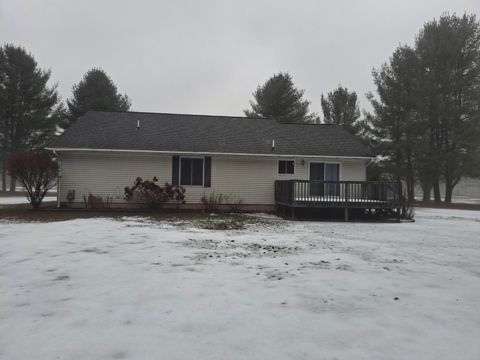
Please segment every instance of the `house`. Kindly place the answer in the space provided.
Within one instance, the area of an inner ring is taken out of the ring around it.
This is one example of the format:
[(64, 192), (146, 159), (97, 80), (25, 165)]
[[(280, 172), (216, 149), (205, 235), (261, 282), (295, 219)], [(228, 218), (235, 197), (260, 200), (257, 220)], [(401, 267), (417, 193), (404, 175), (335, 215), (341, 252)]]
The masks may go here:
[[(345, 205), (345, 196), (348, 191), (347, 184), (363, 184), (356, 197), (372, 197), (365, 187), (367, 163), (370, 159), (369, 151), (359, 140), (337, 125), (285, 124), (269, 119), (253, 119), (240, 117), (130, 112), (95, 112), (91, 111), (79, 118), (74, 124), (52, 142), (48, 148), (57, 154), (60, 164), (60, 173), (58, 185), (58, 206), (83, 206), (83, 196), (89, 194), (112, 199), (112, 207), (135, 206), (124, 199), (124, 188), (133, 184), (135, 178), (151, 179), (156, 176), (160, 183), (167, 182), (182, 185), (186, 190), (185, 207), (201, 207), (201, 197), (212, 193), (223, 194), (233, 201), (241, 201), (244, 210), (267, 211), (285, 203), (287, 194), (290, 202), (300, 201), (316, 202), (331, 199), (330, 203)], [(290, 185), (294, 187), (294, 195), (288, 193)]]

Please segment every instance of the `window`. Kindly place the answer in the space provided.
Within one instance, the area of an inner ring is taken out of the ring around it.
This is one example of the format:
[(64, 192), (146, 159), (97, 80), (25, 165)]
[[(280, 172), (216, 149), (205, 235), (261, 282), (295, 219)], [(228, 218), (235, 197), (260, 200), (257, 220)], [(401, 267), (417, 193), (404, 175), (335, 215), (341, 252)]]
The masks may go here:
[(294, 161), (292, 160), (279, 160), (278, 163), (278, 173), (281, 174), (294, 174)]
[(203, 186), (204, 172), (204, 158), (180, 158), (180, 185), (194, 185)]

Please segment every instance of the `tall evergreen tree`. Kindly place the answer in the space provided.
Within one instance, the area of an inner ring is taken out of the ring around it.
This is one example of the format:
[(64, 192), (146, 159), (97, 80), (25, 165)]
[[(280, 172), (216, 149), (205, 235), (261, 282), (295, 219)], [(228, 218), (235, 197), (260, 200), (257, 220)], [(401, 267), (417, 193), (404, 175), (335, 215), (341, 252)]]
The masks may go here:
[(266, 81), (263, 85), (259, 85), (253, 94), (254, 100), (250, 101), (251, 109), (243, 111), (247, 117), (264, 118), (270, 118), (275, 119), (280, 122), (291, 123), (303, 123), (316, 122), (318, 118), (315, 113), (309, 114), (309, 102), (303, 99), (304, 91), (295, 87), (291, 75), (287, 73), (278, 73)]
[(408, 198), (413, 201), (414, 196), (415, 174), (415, 151), (423, 139), (417, 135), (423, 133), (421, 120), (416, 109), (417, 103), (416, 96), (418, 89), (419, 74), (418, 61), (414, 50), (407, 46), (400, 46), (394, 53), (389, 62), (385, 64), (378, 70), (373, 71), (374, 82), (376, 86), (378, 99), (371, 94), (367, 95), (375, 112), (366, 117), (369, 124), (370, 134), (374, 139), (383, 143), (381, 153), (385, 159), (385, 169), (394, 176), (397, 181), (406, 181)]
[(429, 200), (432, 188), (435, 201), (441, 201), (440, 181), (445, 180), (445, 202), (451, 202), (453, 189), (463, 175), (478, 175), (477, 169), (480, 164), (480, 24), (474, 15), (457, 16), (446, 14), (439, 19), (426, 23), (417, 37), (414, 50), (404, 45), (397, 49), (388, 64), (384, 65), (380, 71), (373, 72), (378, 98), (369, 97), (375, 112), (367, 118), (368, 128), (373, 136), (384, 142), (383, 153), (396, 177), (407, 181), (409, 197), (413, 198), (413, 185), (416, 177), (420, 181), (424, 194), (424, 200)]
[(100, 111), (129, 111), (131, 102), (127, 95), (119, 94), (116, 86), (110, 77), (102, 69), (94, 68), (87, 72), (79, 83), (73, 86), (73, 93), (71, 98), (67, 100), (70, 121), (74, 121), (80, 116), (91, 110)]
[(343, 126), (347, 130), (355, 134), (358, 130), (357, 121), (360, 117), (360, 112), (356, 92), (351, 92), (346, 88), (339, 86), (339, 87), (328, 93), (326, 97), (321, 96), (321, 102), (324, 118), (324, 122), (328, 124), (335, 124)]
[(434, 196), (436, 200), (440, 200), (439, 178), (442, 177), (445, 182), (445, 202), (451, 202), (454, 187), (463, 176), (472, 171), (471, 167), (479, 162), (477, 149), (480, 145), (480, 24), (477, 20), (475, 15), (466, 15), (461, 16), (444, 14), (439, 19), (426, 23), (416, 39), (416, 48), (423, 74), (422, 82), (424, 86), (421, 95), (427, 107), (424, 112), (429, 124), (428, 138), (430, 145), (430, 152), (437, 155), (432, 158), (438, 173), (433, 172), (434, 180)]
[[(55, 86), (47, 86), (52, 72), (40, 69), (33, 56), (21, 47), (7, 44), (0, 48), (0, 133), (2, 168), (2, 190), (6, 191), (6, 166), (7, 158), (13, 153), (28, 151), (41, 148), (56, 131), (58, 126), (65, 114)], [(11, 178), (10, 191), (15, 191), (15, 179)]]

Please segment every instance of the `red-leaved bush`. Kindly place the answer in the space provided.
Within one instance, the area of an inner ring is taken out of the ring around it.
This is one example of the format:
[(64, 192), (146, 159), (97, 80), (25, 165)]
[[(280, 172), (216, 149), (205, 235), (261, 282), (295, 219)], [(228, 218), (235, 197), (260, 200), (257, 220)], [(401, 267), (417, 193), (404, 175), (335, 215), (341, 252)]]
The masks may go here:
[(23, 185), (27, 198), (34, 209), (38, 209), (47, 192), (53, 188), (56, 184), (56, 180), (58, 175), (58, 164), (53, 160), (49, 154), (45, 153), (40, 153), (32, 152), (23, 154), (14, 154), (10, 156), (7, 162), (7, 171), (11, 177), (14, 177)]
[(156, 209), (161, 208), (166, 201), (174, 200), (178, 202), (184, 202), (185, 196), (185, 189), (180, 186), (174, 186), (166, 182), (163, 187), (157, 184), (158, 180), (155, 176), (152, 180), (144, 180), (140, 177), (137, 177), (132, 187), (125, 187), (124, 192), (126, 200), (136, 200), (146, 204), (149, 208)]

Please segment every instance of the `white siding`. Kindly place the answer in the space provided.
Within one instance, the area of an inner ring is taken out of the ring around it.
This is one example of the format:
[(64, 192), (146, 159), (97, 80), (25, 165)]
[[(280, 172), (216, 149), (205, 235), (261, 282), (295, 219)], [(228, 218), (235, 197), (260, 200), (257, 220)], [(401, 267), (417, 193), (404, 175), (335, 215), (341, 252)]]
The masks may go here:
[(75, 190), (75, 202), (82, 202), (84, 195), (91, 193), (96, 196), (111, 196), (114, 202), (124, 202), (124, 187), (133, 185), (134, 180), (139, 176), (145, 179), (152, 179), (155, 175), (163, 182), (171, 180), (171, 157), (165, 156), (156, 156), (144, 154), (112, 153), (98, 153), (94, 152), (84, 153), (69, 153), (65, 152), (60, 154), (61, 165), (60, 194), (59, 193), (60, 201), (65, 202), (67, 194), (69, 190)]
[[(124, 188), (133, 184), (135, 178), (139, 176), (145, 179), (151, 179), (157, 175), (160, 183), (171, 182), (172, 170), (172, 156), (159, 154), (117, 153), (88, 152), (83, 153), (64, 152), (60, 154), (61, 164), (60, 201), (65, 203), (68, 190), (75, 190), (75, 202), (83, 202), (83, 196), (91, 193), (96, 196), (111, 196), (116, 203), (124, 202), (123, 195)], [(206, 188), (199, 186), (186, 186), (186, 203), (199, 203), (202, 196), (214, 192), (229, 196), (234, 199), (241, 199), (243, 204), (256, 204), (267, 205), (274, 204), (274, 180), (289, 179), (308, 179), (309, 173), (309, 163), (312, 159), (295, 159), (295, 174), (289, 175), (282, 175), (277, 173), (277, 165), (278, 159), (262, 157), (216, 156), (212, 158), (211, 188)], [(340, 174), (341, 180), (365, 180), (365, 160), (335, 160), (340, 163)], [(319, 158), (313, 161), (333, 161)]]
[(359, 160), (351, 161), (353, 160), (342, 161), (341, 168), (341, 180), (346, 181), (366, 181), (366, 160)]

